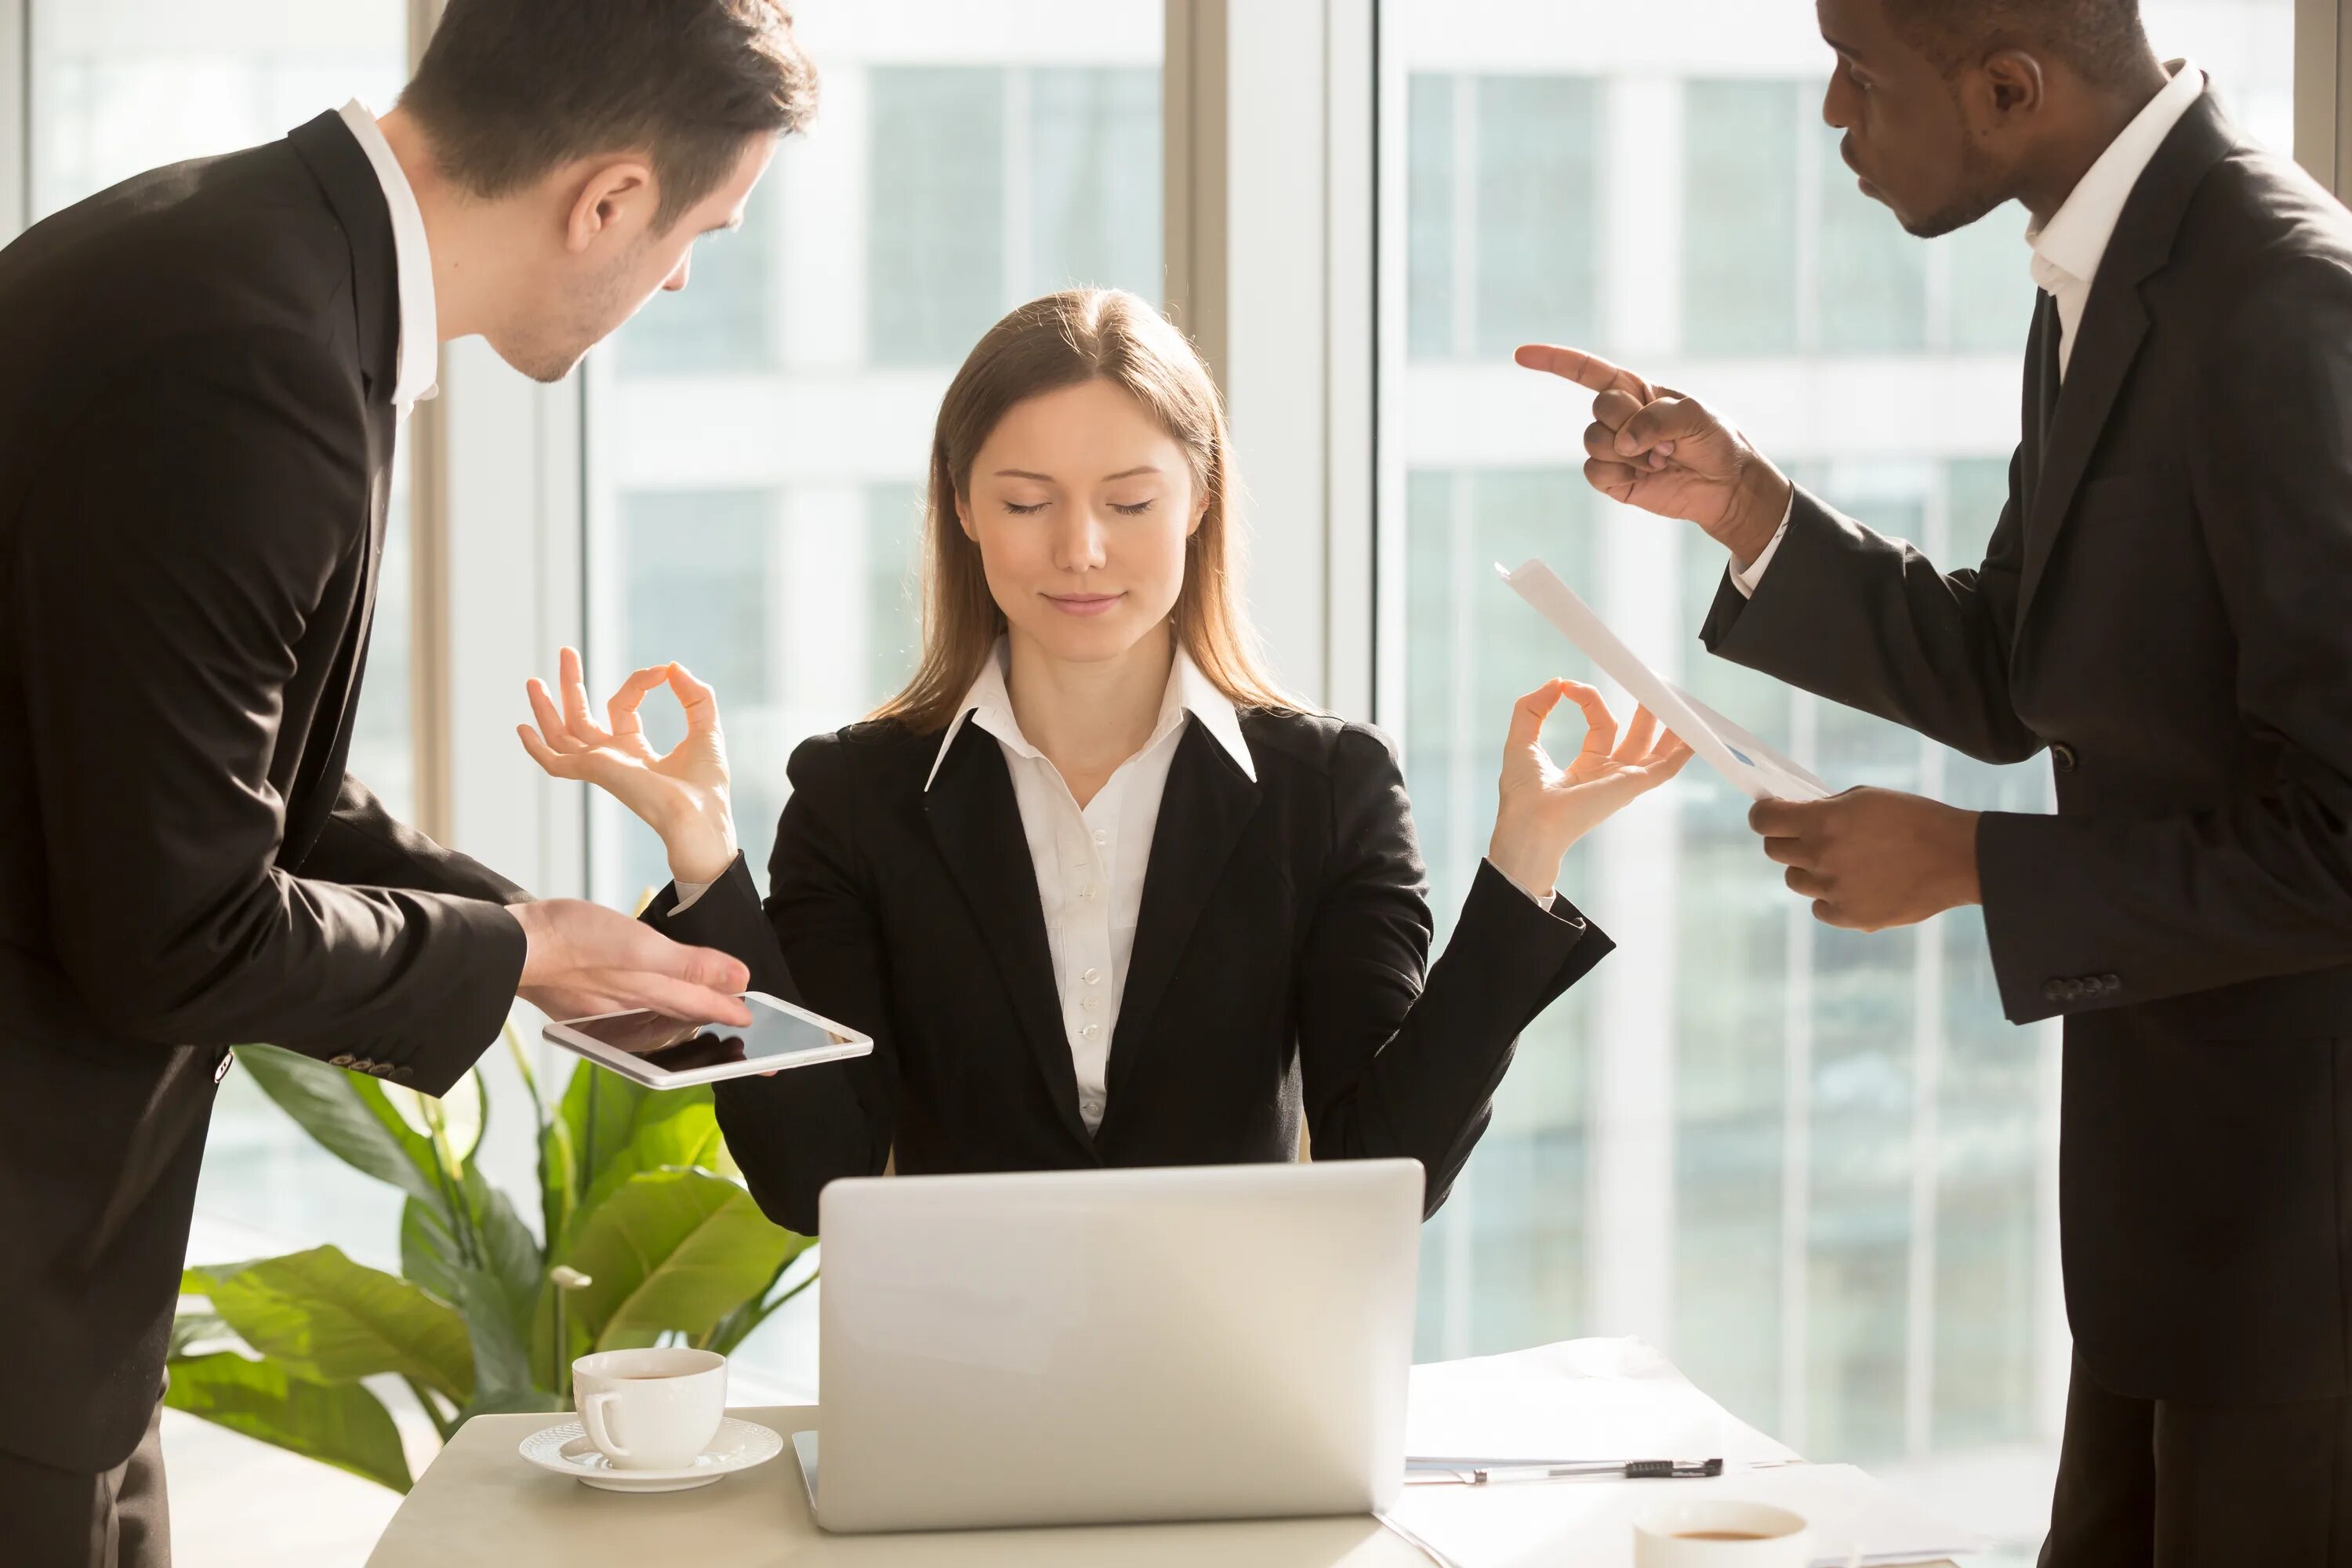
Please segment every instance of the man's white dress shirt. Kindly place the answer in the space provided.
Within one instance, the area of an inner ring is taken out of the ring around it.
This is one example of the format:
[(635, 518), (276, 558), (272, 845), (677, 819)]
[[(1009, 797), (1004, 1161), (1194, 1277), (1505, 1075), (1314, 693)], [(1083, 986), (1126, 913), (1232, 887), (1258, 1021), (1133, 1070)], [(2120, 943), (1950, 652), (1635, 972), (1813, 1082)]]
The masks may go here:
[[(2165, 140), (2206, 89), (2205, 74), (2186, 58), (2167, 62), (2170, 80), (2108, 146), (2046, 225), (2029, 224), (2025, 237), (2032, 249), (2031, 273), (2041, 290), (2053, 297), (2062, 324), (2059, 360), (2062, 383), (2103, 259), (2130, 195)], [(1752, 596), (1788, 529), (1794, 495), (1772, 542), (1744, 569), (1733, 565), (1730, 580), (1744, 595)]]
[(428, 238), (414, 191), (370, 109), (356, 98), (342, 107), (339, 113), (365, 154), (381, 184), (387, 204), (395, 248), (399, 320), (398, 369), (392, 398), (398, 418), (404, 421), (416, 402), (431, 397), (437, 390), (437, 310)]

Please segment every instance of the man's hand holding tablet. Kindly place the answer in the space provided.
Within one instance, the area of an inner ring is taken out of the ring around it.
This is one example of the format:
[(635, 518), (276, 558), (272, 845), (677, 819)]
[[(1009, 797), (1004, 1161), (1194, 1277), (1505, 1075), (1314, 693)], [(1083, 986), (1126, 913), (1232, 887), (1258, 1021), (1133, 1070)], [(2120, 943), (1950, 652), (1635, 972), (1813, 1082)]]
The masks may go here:
[(691, 1024), (647, 1011), (623, 1012), (549, 1024), (542, 1032), (548, 1040), (652, 1089), (671, 1089), (863, 1056), (873, 1050), (872, 1038), (762, 993), (746, 992), (739, 1000), (751, 1020), (748, 1028)]

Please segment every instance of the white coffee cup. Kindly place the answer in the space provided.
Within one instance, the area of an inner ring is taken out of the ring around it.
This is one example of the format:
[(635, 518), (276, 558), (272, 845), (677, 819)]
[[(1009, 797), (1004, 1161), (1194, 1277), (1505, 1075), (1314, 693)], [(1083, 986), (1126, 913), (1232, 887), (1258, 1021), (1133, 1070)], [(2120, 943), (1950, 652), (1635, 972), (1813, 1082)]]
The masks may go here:
[(726, 1409), (726, 1358), (717, 1352), (683, 1348), (651, 1348), (603, 1352), (578, 1358), (572, 1364), (575, 1409), (590, 1439), (616, 1469), (667, 1469), (687, 1467), (708, 1447), (718, 1431)]
[(1793, 1512), (1769, 1505), (1727, 1500), (1691, 1499), (1657, 1504), (1642, 1511), (1633, 1524), (1636, 1568), (1810, 1568), (1814, 1542), (1806, 1521)]

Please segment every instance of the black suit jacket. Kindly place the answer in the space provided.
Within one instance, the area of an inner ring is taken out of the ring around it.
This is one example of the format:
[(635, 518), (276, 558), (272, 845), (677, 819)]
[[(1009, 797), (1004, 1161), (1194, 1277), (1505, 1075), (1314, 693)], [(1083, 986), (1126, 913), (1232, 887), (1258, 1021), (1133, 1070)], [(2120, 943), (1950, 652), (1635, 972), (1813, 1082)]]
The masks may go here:
[(397, 310), (394, 243), (383, 192), (355, 139), (329, 113), (276, 144), (144, 174), (37, 225), (0, 253), (0, 1342), (20, 1349), (0, 1387), (0, 1448), (68, 1469), (119, 1464), (142, 1436), (157, 1395), (210, 1104), (231, 1044), (259, 1039), (363, 1066), (431, 1093), (445, 1089), (498, 1034), (524, 955), (509, 884), (395, 823), (343, 769), (369, 634), (393, 448)]
[(1296, 1158), (1303, 1116), (1316, 1158), (1411, 1156), (1423, 1162), (1433, 1213), (1483, 1131), (1520, 1030), (1612, 946), (1561, 898), (1549, 912), (1483, 864), (1444, 956), (1428, 965), (1433, 921), (1403, 784), (1389, 745), (1372, 731), (1318, 717), (1244, 714), (1255, 783), (1192, 721), (1173, 759), (1151, 847), (1141, 908), (1108, 1061), (1105, 1118), (1091, 1136), (1083, 1122), (1037, 886), (1012, 783), (998, 742), (968, 723), (924, 790), (940, 740), (882, 721), (810, 740), (795, 752), (763, 910), (743, 860), (681, 914), (670, 888), (646, 912), (674, 938), (730, 952), (750, 965), (753, 984), (874, 1036), (871, 1057), (719, 1085), (719, 1120), (753, 1194), (778, 1224), (814, 1235), (821, 1189), (835, 1177), (879, 1174), (894, 1151), (901, 1173), (1270, 1162)]
[(2061, 391), (2054, 309), (2045, 300), (2033, 330), (2010, 499), (1980, 569), (1948, 574), (1801, 494), (1787, 537), (1751, 603), (1726, 585), (1704, 635), (1714, 651), (1995, 762), (2053, 752), (2058, 815), (1984, 816), (1978, 848), (1986, 928), (2007, 1016), (2020, 1023), (2064, 1015), (2062, 1235), (2070, 1318), (2083, 1360), (2110, 1390), (2135, 1395), (2251, 1403), (2346, 1394), (2352, 1314), (2352, 216), (2297, 169), (2241, 140), (2210, 94), (2179, 122), (2131, 195), (2092, 292)]

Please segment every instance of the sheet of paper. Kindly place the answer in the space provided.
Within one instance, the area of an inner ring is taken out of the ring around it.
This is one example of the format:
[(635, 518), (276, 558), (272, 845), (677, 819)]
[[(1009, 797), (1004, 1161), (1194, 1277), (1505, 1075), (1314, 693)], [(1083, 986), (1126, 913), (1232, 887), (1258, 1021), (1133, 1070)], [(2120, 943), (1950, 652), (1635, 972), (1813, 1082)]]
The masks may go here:
[(1833, 791), (1811, 773), (1660, 676), (1622, 641), (1580, 596), (1540, 560), (1530, 560), (1515, 571), (1496, 566), (1505, 582), (1607, 674), (1736, 786), (1754, 799), (1812, 800), (1828, 797)]
[(1414, 1366), (1411, 1372), (1406, 1445), (1409, 1457), (1556, 1459), (1721, 1458), (1731, 1468), (1793, 1461), (1793, 1451), (1737, 1418), (1687, 1380), (1657, 1349), (1637, 1338), (1574, 1340), (1516, 1353)]
[(1409, 1487), (1388, 1518), (1391, 1526), (1447, 1568), (1633, 1568), (1633, 1521), (1661, 1500), (1735, 1499), (1782, 1507), (1805, 1518), (1814, 1530), (1814, 1568), (1877, 1568), (1882, 1565), (1936, 1562), (1983, 1551), (1988, 1543), (1921, 1510), (1863, 1471), (1851, 1466), (1796, 1464), (1737, 1472), (1705, 1480), (1511, 1482), (1480, 1487)]

